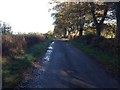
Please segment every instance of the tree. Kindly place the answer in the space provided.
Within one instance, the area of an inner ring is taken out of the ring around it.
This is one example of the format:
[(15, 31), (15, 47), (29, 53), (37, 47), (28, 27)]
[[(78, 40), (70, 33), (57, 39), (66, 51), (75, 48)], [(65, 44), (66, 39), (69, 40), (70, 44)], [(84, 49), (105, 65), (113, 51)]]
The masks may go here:
[[(101, 35), (101, 31), (102, 31), (104, 27), (103, 28), (104, 24), (104, 21), (107, 20), (108, 16), (107, 17), (107, 12), (111, 10), (112, 11), (114, 9), (113, 6), (114, 3), (102, 2), (92, 2), (88, 3), (84, 2), (61, 2), (63, 3), (59, 3), (54, 7), (54, 11), (55, 9), (56, 11), (54, 14), (55, 20), (54, 24), (61, 29), (63, 33), (64, 32), (65, 37), (67, 31), (70, 35), (71, 32), (75, 32), (77, 30), (78, 33), (79, 31), (79, 36), (82, 36), (83, 34), (84, 29), (88, 27), (86, 26), (84, 25), (91, 25), (89, 24), (94, 23), (95, 29), (96, 27), (96, 36), (100, 37)], [(111, 16), (109, 16), (113, 18), (115, 17)]]
[(108, 9), (108, 5), (104, 2), (105, 3), (96, 3), (92, 2), (90, 3), (91, 7), (91, 11), (93, 18), (94, 23), (96, 27), (96, 34), (99, 38), (101, 36), (101, 32), (103, 25), (103, 23), (106, 17)]
[(12, 34), (11, 27), (10, 25), (4, 22), (0, 22), (0, 30), (2, 33), (3, 34)]
[(116, 6), (115, 10), (116, 8), (116, 13), (117, 23), (116, 36), (116, 38), (120, 38), (120, 1), (118, 2), (116, 2)]
[(70, 27), (71, 23), (70, 19), (71, 20), (69, 16), (69, 12), (68, 8), (69, 10), (69, 6), (68, 2), (63, 2), (65, 3), (60, 3), (56, 5), (53, 9), (57, 11), (51, 15), (55, 17), (55, 23), (54, 21), (55, 26), (57, 29), (55, 31), (59, 29), (59, 30), (63, 30), (61, 31), (64, 35), (65, 38), (67, 33), (69, 27)]
[(88, 18), (90, 22), (90, 17), (88, 16), (90, 16), (89, 3), (81, 2), (79, 2), (77, 6), (78, 10), (77, 12), (79, 16), (78, 19), (79, 17), (78, 21), (79, 25), (79, 36), (82, 36), (83, 34), (84, 26), (86, 22), (87, 24)]
[(77, 30), (79, 32), (79, 36), (82, 36), (83, 34), (83, 30), (86, 19), (85, 20), (85, 15), (90, 13), (86, 12), (88, 11), (87, 5), (86, 4), (88, 3), (78, 2), (80, 3), (74, 2), (65, 2), (57, 4), (54, 8), (55, 11), (56, 9), (56, 12), (51, 15), (55, 17), (55, 21), (54, 23), (58, 28), (59, 26), (59, 30), (61, 28), (62, 31), (63, 29), (64, 35), (65, 36), (66, 36), (67, 32), (69, 36), (71, 32), (75, 32)]

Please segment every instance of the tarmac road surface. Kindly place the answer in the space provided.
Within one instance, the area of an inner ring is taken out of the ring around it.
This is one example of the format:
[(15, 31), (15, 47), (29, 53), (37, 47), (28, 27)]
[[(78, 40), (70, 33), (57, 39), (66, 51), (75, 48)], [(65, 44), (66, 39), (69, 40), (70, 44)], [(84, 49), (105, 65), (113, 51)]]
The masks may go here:
[(38, 66), (36, 66), (36, 68), (31, 69), (32, 77), (28, 79), (22, 81), (21, 85), (20, 83), (20, 88), (118, 88), (118, 81), (111, 77), (95, 62), (86, 56), (86, 55), (76, 48), (70, 45), (66, 42), (62, 40), (56, 40), (52, 42), (50, 46), (49, 46), (44, 58), (42, 60), (42, 64), (38, 59)]

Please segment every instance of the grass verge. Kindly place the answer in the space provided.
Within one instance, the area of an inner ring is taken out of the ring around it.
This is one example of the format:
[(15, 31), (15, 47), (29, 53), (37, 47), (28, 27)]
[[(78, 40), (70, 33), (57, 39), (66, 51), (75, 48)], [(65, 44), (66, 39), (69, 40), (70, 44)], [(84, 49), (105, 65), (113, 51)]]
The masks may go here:
[(116, 77), (120, 77), (119, 74), (120, 67), (118, 63), (119, 63), (120, 57), (116, 57), (116, 56), (112, 54), (101, 50), (102, 49), (96, 48), (90, 47), (90, 46), (83, 43), (80, 43), (80, 42), (76, 40), (77, 41), (72, 41), (70, 42), (71, 44), (79, 49), (89, 56), (91, 58), (95, 60), (102, 65), (105, 69), (105, 70), (111, 74)]
[(23, 73), (26, 69), (32, 65), (32, 61), (33, 62), (35, 61), (37, 56), (42, 54), (44, 52), (51, 42), (52, 39), (49, 39), (45, 40), (45, 41), (34, 45), (29, 48), (26, 49), (22, 55), (16, 56), (13, 58), (9, 56), (5, 57), (2, 58), (2, 77), (3, 75), (2, 82), (3, 85), (1, 86), (4, 88), (14, 88), (16, 86), (17, 82), (19, 82), (21, 79), (21, 77)]

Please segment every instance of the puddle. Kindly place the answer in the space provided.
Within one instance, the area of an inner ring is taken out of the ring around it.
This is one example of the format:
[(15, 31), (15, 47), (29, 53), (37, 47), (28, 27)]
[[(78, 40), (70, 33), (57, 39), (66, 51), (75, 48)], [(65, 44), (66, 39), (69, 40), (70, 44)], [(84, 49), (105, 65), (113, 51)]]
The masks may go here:
[(47, 55), (44, 59), (47, 61), (49, 61), (50, 57), (48, 56)]
[(51, 45), (55, 43), (53, 42), (52, 42)]
[(54, 48), (50, 46), (49, 48), (48, 46), (48, 49), (52, 49)]
[(54, 42), (52, 42), (48, 48), (48, 50), (46, 52), (43, 63), (46, 63), (50, 61), (50, 56), (53, 51), (53, 46)]
[(47, 53), (52, 53), (52, 50), (47, 50)]
[[(23, 88), (30, 87), (31, 89), (32, 85), (31, 87), (32, 83), (34, 87), (36, 84), (36, 80), (38, 83), (40, 78), (41, 80), (42, 78), (41, 79), (42, 75), (44, 75), (45, 72), (47, 68), (46, 66), (47, 66), (49, 62), (51, 57), (51, 53), (52, 53), (54, 48), (53, 47), (54, 42), (52, 42), (47, 49), (46, 53), (43, 59), (42, 60), (42, 65), (40, 61), (40, 63), (32, 63), (32, 64), (35, 68), (31, 70), (30, 69), (30, 74), (34, 75), (32, 76), (26, 75), (25, 80), (22, 81), (18, 87)], [(41, 86), (37, 86), (35, 87), (39, 87)], [(39, 84), (37, 84), (37, 85), (41, 85)], [(35, 85), (34, 84), (35, 82)]]

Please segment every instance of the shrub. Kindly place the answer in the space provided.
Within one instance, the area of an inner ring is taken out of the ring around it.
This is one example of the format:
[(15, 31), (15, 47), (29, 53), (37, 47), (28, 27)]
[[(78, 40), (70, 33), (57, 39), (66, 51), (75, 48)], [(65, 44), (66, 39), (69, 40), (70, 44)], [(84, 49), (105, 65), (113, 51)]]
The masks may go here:
[[(18, 34), (20, 35), (2, 35), (2, 64), (3, 68), (1, 69), (3, 70), (2, 73), (3, 77), (2, 81), (3, 83), (2, 87), (5, 88), (14, 88), (21, 79), (21, 77), (27, 68), (28, 67), (32, 65), (32, 62), (34, 62), (36, 57), (37, 57), (37, 55), (41, 54), (49, 43), (43, 42), (45, 39), (46, 38), (42, 35), (22, 35)], [(44, 43), (39, 43), (42, 42)]]
[(86, 44), (90, 44), (90, 43), (93, 37), (94, 39), (95, 35), (93, 34), (87, 34), (87, 35), (80, 37), (80, 41), (86, 43)]
[(94, 47), (99, 47), (99, 45), (103, 40), (104, 42), (104, 37), (93, 37), (91, 40), (90, 45)]
[(99, 44), (101, 45), (99, 45), (101, 49), (105, 50), (114, 54), (118, 56), (120, 56), (119, 52), (120, 50), (120, 39), (116, 39), (112, 38), (114, 39), (106, 39)]
[(108, 39), (109, 47), (110, 51), (117, 55), (118, 57), (120, 54), (119, 55), (120, 48), (120, 39)]
[(6, 55), (17, 55), (23, 52), (23, 48), (25, 47), (26, 43), (25, 38), (23, 36), (9, 35), (2, 35), (2, 52), (3, 56)]
[(2, 35), (2, 52), (3, 56), (9, 55), (13, 56), (17, 55), (22, 54), (24, 50), (26, 47), (31, 46), (37, 43), (42, 42), (46, 39), (45, 38), (43, 35)]
[(103, 50), (107, 50), (109, 48), (109, 44), (107, 40), (108, 39), (104, 39), (103, 41), (99, 43), (99, 48), (101, 48)]

